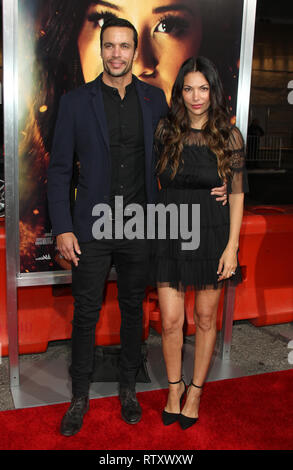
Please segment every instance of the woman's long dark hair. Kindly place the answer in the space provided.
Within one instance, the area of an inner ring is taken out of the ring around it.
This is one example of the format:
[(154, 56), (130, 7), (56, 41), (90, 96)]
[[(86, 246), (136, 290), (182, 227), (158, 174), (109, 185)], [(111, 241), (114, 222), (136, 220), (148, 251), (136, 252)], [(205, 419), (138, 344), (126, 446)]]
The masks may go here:
[(165, 170), (167, 163), (171, 163), (172, 177), (177, 173), (184, 144), (190, 132), (191, 124), (189, 116), (183, 100), (182, 93), (185, 76), (191, 72), (201, 72), (209, 83), (210, 91), (210, 106), (208, 112), (208, 119), (202, 130), (203, 139), (206, 145), (216, 154), (218, 161), (218, 171), (221, 178), (226, 180), (230, 172), (230, 168), (229, 159), (231, 152), (228, 147), (231, 126), (223, 88), (218, 72), (214, 64), (208, 59), (204, 57), (195, 58), (191, 57), (182, 64), (172, 89), (170, 108), (167, 118), (160, 122), (156, 132), (156, 138), (163, 145), (158, 167), (159, 174)]

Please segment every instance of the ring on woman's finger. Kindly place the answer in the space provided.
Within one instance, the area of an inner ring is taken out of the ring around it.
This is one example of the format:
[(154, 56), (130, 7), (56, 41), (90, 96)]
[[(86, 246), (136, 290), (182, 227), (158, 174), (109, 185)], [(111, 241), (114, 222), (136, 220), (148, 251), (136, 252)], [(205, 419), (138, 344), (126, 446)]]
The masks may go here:
[(231, 275), (234, 275), (237, 274), (233, 271), (231, 271)]

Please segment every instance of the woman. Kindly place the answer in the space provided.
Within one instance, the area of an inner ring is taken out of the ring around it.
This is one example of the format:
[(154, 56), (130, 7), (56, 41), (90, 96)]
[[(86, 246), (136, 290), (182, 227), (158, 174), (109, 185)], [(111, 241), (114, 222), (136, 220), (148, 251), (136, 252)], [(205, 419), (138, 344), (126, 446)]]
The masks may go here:
[[(203, 57), (187, 59), (181, 67), (173, 87), (169, 116), (158, 125), (157, 136), (159, 157), (158, 170), (161, 187), (158, 201), (166, 206), (171, 203), (176, 204), (180, 213), (180, 204), (187, 204), (190, 210), (193, 204), (200, 204), (200, 244), (196, 250), (183, 250), (180, 239), (157, 239), (154, 245), (153, 265), (162, 318), (162, 344), (169, 385), (169, 391), (167, 403), (162, 415), (164, 424), (168, 425), (178, 420), (184, 430), (197, 422), (201, 391), (208, 371), (216, 339), (216, 322), (219, 299), (224, 282), (232, 276), (236, 283), (241, 279), (237, 258), (239, 236), (243, 213), (244, 193), (248, 190), (243, 151), (244, 145), (240, 131), (235, 127), (231, 127), (227, 110), (222, 86), (217, 70), (211, 61)], [(181, 375), (181, 354), (183, 342), (184, 304), (184, 292), (188, 289), (196, 289), (195, 310), (196, 335), (193, 378), (187, 391), (185, 404), (180, 413), (180, 406), (186, 387)], [(229, 196), (229, 205), (224, 206), (211, 197), (209, 192), (211, 187), (221, 185), (223, 181), (227, 181)]]

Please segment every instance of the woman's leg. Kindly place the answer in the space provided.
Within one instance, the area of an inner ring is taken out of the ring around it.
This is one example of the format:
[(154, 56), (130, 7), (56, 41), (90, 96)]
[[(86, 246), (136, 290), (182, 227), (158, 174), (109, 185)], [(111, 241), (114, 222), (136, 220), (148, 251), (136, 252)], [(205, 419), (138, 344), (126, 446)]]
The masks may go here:
[[(221, 289), (213, 290), (208, 289), (199, 291), (196, 293), (195, 304), (195, 322), (196, 326), (195, 341), (194, 364), (193, 383), (198, 386), (203, 386), (209, 368), (215, 345), (217, 332), (217, 326), (216, 328), (218, 306), (221, 292)], [(183, 415), (194, 418), (198, 417), (198, 413), (201, 391), (201, 389), (191, 386), (188, 390), (187, 398), (182, 413)]]
[[(176, 382), (181, 379), (182, 369), (182, 355), (183, 335), (184, 313), (184, 293), (168, 287), (158, 287), (158, 295), (161, 313), (162, 323), (162, 348), (169, 382)], [(179, 382), (181, 383), (169, 385), (169, 391), (168, 400), (164, 411), (171, 413), (180, 413), (180, 398), (184, 390), (184, 382)]]

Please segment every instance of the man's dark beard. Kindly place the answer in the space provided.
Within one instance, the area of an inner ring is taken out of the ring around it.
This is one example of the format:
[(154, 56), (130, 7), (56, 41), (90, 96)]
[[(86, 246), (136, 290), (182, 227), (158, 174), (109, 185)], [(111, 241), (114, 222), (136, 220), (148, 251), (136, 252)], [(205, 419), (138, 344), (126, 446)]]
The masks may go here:
[(115, 78), (124, 76), (125, 75), (132, 69), (133, 61), (134, 60), (132, 60), (128, 67), (127, 67), (121, 72), (117, 74), (114, 73), (110, 70), (105, 62), (103, 62), (104, 69), (110, 76)]

